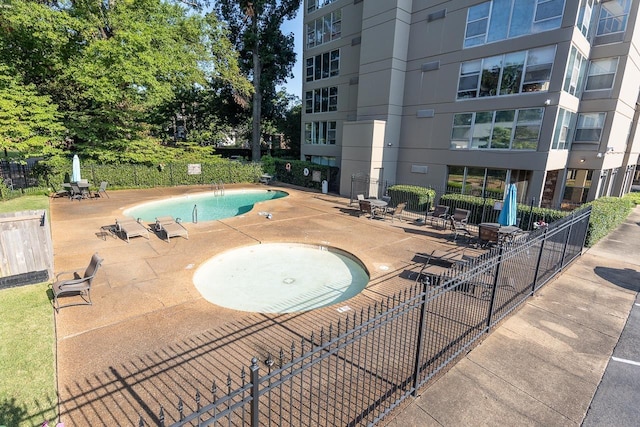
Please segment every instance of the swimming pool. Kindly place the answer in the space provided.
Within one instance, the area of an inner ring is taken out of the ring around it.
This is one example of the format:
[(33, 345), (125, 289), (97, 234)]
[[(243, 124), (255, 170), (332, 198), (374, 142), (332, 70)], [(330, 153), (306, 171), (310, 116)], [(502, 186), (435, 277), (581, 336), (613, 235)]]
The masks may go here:
[(196, 271), (193, 278), (193, 283), (200, 293), (207, 301), (220, 306), (242, 311), (265, 313), (286, 313), (307, 311), (339, 303), (353, 297), (361, 292), (369, 282), (369, 274), (362, 262), (348, 252), (332, 247), (299, 243), (266, 243), (237, 248), (223, 253), (204, 262)]
[[(233, 217), (250, 211), (256, 203), (286, 197), (288, 192), (273, 190), (230, 190), (222, 194), (218, 192), (208, 192), (175, 197), (141, 204), (125, 210), (124, 215), (142, 219), (143, 221), (154, 222), (156, 217), (171, 215), (175, 218), (180, 218), (184, 223), (193, 222), (196, 217), (198, 221), (210, 221)], [(197, 216), (193, 215), (195, 210)]]

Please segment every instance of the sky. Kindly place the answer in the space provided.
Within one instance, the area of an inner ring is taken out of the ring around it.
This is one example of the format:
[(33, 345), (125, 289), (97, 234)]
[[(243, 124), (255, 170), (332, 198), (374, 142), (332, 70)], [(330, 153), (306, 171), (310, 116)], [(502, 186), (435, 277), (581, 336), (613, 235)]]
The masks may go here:
[(282, 33), (286, 35), (292, 33), (294, 34), (295, 42), (295, 49), (297, 61), (293, 68), (294, 79), (289, 79), (286, 85), (283, 86), (288, 93), (295, 95), (301, 98), (302, 86), (302, 78), (303, 74), (302, 63), (303, 24), (303, 6), (305, 2), (301, 1), (301, 6), (297, 14), (295, 19), (284, 22), (281, 28)]

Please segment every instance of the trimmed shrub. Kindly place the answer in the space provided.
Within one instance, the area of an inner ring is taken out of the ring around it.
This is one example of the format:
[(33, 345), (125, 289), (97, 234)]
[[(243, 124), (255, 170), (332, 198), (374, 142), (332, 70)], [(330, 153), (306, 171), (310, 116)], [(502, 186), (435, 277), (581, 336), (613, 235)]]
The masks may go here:
[(394, 185), (387, 188), (387, 193), (396, 204), (406, 201), (407, 203), (406, 209), (409, 211), (418, 212), (426, 212), (431, 206), (436, 194), (435, 190), (424, 187), (409, 185)]
[(629, 197), (608, 197), (600, 198), (586, 204), (591, 205), (592, 209), (587, 237), (585, 245), (589, 248), (626, 220), (634, 206), (633, 196)]

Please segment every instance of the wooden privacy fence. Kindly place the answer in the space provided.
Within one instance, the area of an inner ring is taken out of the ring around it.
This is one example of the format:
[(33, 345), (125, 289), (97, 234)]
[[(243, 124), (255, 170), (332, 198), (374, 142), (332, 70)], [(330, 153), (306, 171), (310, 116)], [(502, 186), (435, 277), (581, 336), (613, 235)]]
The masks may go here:
[(33, 210), (0, 214), (0, 289), (10, 287), (43, 282), (53, 277), (53, 250), (51, 236), (50, 225), (44, 210)]

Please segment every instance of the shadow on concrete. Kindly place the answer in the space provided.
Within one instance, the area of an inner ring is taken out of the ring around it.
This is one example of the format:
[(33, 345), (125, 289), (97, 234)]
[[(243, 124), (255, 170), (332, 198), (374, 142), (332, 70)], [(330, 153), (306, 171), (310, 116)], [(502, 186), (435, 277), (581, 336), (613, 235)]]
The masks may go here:
[(598, 266), (594, 268), (594, 272), (600, 277), (619, 287), (637, 292), (640, 292), (640, 272), (629, 268), (621, 269)]

